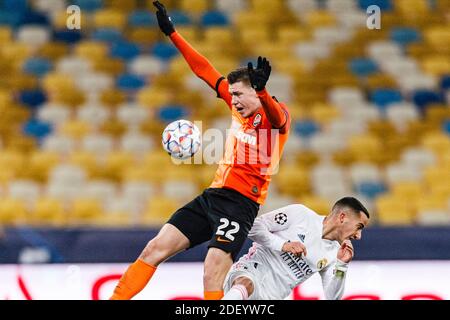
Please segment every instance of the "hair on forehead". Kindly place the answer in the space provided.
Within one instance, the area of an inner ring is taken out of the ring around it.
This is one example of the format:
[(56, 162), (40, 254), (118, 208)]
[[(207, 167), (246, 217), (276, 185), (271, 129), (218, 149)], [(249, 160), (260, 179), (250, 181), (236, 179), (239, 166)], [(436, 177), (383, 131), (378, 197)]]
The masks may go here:
[(239, 68), (229, 73), (227, 77), (229, 84), (233, 84), (238, 82), (242, 82), (247, 85), (250, 85), (250, 80), (248, 70), (248, 68), (244, 67), (243, 68)]
[(368, 217), (366, 218), (370, 218), (369, 212), (368, 211), (362, 203), (357, 199), (353, 197), (344, 197), (337, 201), (334, 205), (331, 212), (335, 212), (336, 210), (348, 208), (352, 210), (354, 213), (358, 213), (362, 212)]

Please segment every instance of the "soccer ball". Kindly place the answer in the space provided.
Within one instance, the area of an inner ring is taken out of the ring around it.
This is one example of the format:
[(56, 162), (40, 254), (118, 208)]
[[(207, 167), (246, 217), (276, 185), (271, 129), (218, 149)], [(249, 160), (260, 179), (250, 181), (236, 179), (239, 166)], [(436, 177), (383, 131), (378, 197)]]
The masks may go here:
[(173, 158), (182, 159), (186, 159), (193, 156), (200, 148), (201, 144), (201, 134), (199, 129), (191, 121), (185, 120), (178, 120), (169, 124), (164, 130), (162, 136), (162, 143), (163, 147)]

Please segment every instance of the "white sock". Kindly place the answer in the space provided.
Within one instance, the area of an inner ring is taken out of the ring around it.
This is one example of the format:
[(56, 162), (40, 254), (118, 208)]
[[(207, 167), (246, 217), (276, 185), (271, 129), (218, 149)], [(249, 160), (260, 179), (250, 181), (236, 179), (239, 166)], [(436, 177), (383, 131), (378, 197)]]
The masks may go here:
[(223, 300), (247, 300), (248, 298), (248, 293), (246, 288), (242, 285), (234, 285), (224, 296), (222, 299)]

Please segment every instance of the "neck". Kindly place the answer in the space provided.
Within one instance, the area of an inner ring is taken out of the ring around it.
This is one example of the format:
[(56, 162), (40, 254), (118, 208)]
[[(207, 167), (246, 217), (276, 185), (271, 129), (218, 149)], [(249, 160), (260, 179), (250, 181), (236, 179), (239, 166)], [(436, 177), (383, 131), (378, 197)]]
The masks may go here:
[(326, 216), (324, 220), (323, 221), (322, 238), (325, 239), (335, 241), (333, 240), (337, 240), (337, 234), (335, 225), (332, 223), (331, 218), (330, 216)]

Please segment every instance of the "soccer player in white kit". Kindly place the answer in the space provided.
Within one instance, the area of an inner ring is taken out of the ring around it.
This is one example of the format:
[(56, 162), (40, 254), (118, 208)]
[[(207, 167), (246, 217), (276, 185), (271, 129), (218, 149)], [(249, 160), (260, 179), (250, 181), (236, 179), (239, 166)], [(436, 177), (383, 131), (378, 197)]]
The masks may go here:
[(369, 214), (366, 208), (354, 197), (345, 197), (336, 202), (328, 216), (321, 216), (312, 210), (301, 204), (293, 204), (270, 212), (257, 217), (251, 230), (249, 236), (254, 242), (248, 253), (233, 265), (228, 274), (224, 285), (225, 295), (222, 300), (280, 300), (288, 297), (293, 288), (305, 281), (317, 272), (321, 275), (325, 298), (331, 300), (341, 299), (344, 291), (345, 280), (348, 264), (352, 259), (354, 254), (352, 245), (350, 240), (361, 240), (362, 229), (368, 224)]

